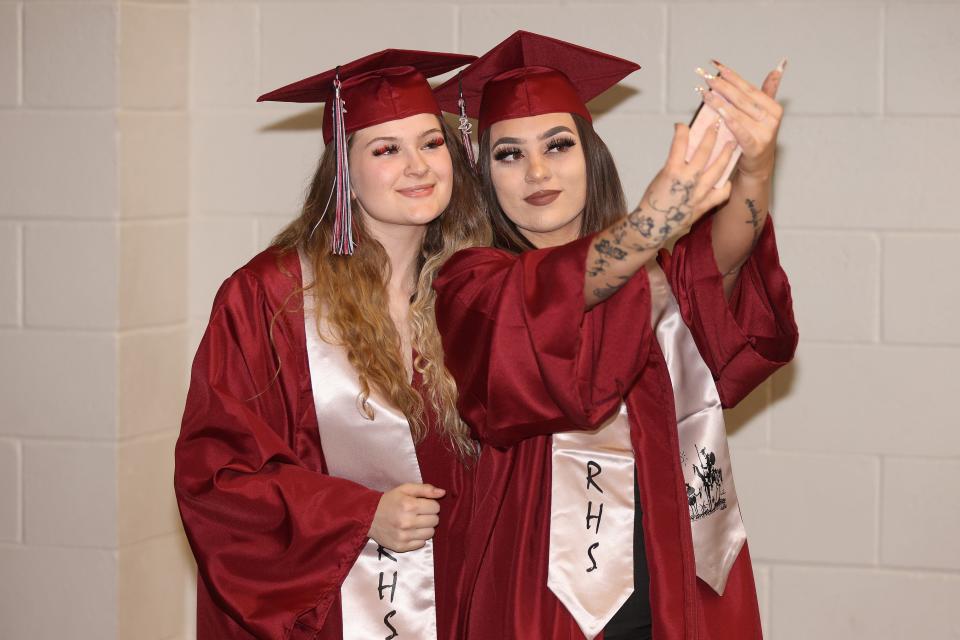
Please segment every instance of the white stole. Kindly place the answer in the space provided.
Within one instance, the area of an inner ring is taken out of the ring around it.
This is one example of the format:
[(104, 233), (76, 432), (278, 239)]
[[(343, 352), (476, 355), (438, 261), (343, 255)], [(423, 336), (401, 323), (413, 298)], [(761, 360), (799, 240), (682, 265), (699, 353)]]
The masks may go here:
[[(358, 404), (360, 389), (356, 372), (348, 360), (345, 348), (322, 339), (317, 323), (317, 313), (313, 297), (304, 292), (304, 313), (307, 351), (314, 401), (324, 456), (330, 475), (347, 479), (383, 493), (401, 484), (422, 482), (415, 446), (406, 417), (371, 390), (369, 403), (375, 413), (372, 421), (362, 414)], [(437, 638), (433, 549), (432, 539), (419, 550), (401, 553), (380, 547), (373, 539), (369, 539), (341, 586), (343, 636), (345, 640), (362, 640), (402, 638), (432, 640)], [(303, 283), (305, 287), (314, 282), (312, 265), (301, 251), (300, 256)]]

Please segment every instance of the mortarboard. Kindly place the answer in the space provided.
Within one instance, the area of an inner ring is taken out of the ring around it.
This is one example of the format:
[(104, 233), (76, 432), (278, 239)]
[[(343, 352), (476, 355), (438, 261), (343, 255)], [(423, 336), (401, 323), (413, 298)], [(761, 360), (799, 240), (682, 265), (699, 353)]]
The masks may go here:
[(309, 103), (327, 103), (322, 124), (324, 142), (329, 145), (332, 139), (336, 145), (337, 169), (335, 186), (336, 196), (336, 215), (333, 252), (337, 254), (351, 254), (353, 250), (352, 226), (346, 141), (347, 135), (359, 129), (423, 113), (441, 115), (439, 105), (426, 79), (450, 71), (477, 58), (470, 55), (395, 49), (386, 49), (290, 84), (260, 96), (257, 102), (268, 101)]
[(500, 120), (561, 112), (576, 113), (591, 121), (586, 103), (641, 67), (633, 62), (571, 43), (521, 30), (516, 32), (466, 67), (456, 76), (434, 90), (443, 111), (458, 113), (464, 121), (467, 116), (478, 119), (479, 134)]

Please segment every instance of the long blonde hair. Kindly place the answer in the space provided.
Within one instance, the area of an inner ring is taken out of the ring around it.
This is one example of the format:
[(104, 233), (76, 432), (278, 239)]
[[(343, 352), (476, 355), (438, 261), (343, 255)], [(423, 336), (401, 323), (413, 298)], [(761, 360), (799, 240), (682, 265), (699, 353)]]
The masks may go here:
[[(277, 235), (272, 244), (283, 251), (302, 249), (312, 263), (316, 280), (302, 291), (313, 295), (318, 309), (324, 309), (326, 325), (336, 334), (336, 341), (345, 347), (349, 361), (358, 374), (361, 392), (357, 402), (369, 419), (374, 415), (368, 401), (373, 385), (407, 417), (415, 443), (422, 441), (427, 431), (424, 400), (407, 380), (399, 333), (390, 316), (386, 284), (390, 276), (389, 257), (381, 244), (368, 234), (362, 215), (354, 215), (355, 251), (349, 256), (334, 255), (331, 250), (334, 217), (330, 200), (336, 169), (333, 145), (328, 145), (321, 157), (300, 216)], [(474, 246), (489, 246), (491, 239), (489, 220), (483, 207), (478, 179), (469, 166), (464, 148), (452, 128), (441, 119), (443, 134), (454, 166), (451, 201), (441, 215), (428, 224), (420, 253), (417, 286), (410, 308), (415, 370), (421, 374), (427, 397), (437, 417), (437, 427), (459, 455), (465, 459), (475, 455), (475, 446), (457, 410), (457, 387), (443, 360), (443, 350), (434, 312), (436, 294), (431, 285), (442, 264), (458, 250)]]

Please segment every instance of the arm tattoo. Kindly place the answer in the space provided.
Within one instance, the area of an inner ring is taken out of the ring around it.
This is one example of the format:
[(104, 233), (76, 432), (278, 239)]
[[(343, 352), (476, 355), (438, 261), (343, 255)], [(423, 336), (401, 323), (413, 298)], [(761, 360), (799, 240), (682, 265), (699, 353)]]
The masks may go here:
[[(744, 200), (750, 214), (750, 219), (746, 220), (746, 224), (751, 224), (753, 228), (753, 238), (750, 251), (752, 251), (756, 244), (761, 231), (761, 214), (760, 210), (757, 206), (755, 200), (748, 198)], [(727, 272), (723, 274), (723, 278), (736, 277), (740, 272), (749, 257), (749, 255)]]
[(616, 260), (622, 260), (627, 256), (627, 252), (620, 248), (613, 245), (608, 239), (602, 239), (601, 241), (595, 244), (595, 248), (600, 254)]
[(591, 277), (595, 277), (605, 272), (605, 268), (611, 264), (606, 259), (602, 257), (598, 257), (590, 268), (587, 272), (587, 275)]
[[(609, 229), (609, 235), (600, 238), (592, 247), (598, 255), (586, 272), (588, 277), (593, 278), (608, 274), (607, 270), (617, 262), (625, 260), (631, 251), (640, 252), (658, 248), (671, 234), (675, 228), (683, 226), (694, 213), (690, 204), (698, 177), (688, 181), (673, 180), (670, 189), (672, 204), (662, 208), (655, 202), (648, 202), (651, 208), (662, 215), (663, 221), (659, 224), (658, 219), (649, 215), (640, 207), (630, 213), (620, 222)], [(592, 290), (594, 296), (599, 300), (605, 300), (615, 293), (628, 280), (628, 276), (615, 276), (617, 281), (613, 282), (606, 281)]]
[(663, 208), (658, 207), (656, 203), (651, 202), (651, 207), (655, 210), (664, 214), (664, 224), (658, 231), (660, 238), (667, 238), (674, 229), (671, 223), (682, 224), (692, 213), (689, 203), (693, 190), (696, 184), (694, 180), (682, 183), (678, 180), (674, 180), (671, 186), (671, 194), (681, 193), (680, 202)]
[(608, 298), (618, 291), (625, 282), (629, 279), (628, 276), (616, 276), (618, 282), (612, 283), (606, 283), (601, 287), (596, 288), (592, 291), (596, 297), (601, 300), (604, 300)]
[(614, 244), (619, 246), (622, 242), (627, 232), (627, 221), (625, 220), (610, 229), (614, 239)]
[(761, 231), (760, 224), (760, 220), (761, 214), (759, 209), (756, 205), (755, 200), (746, 198), (745, 203), (750, 213), (750, 219), (746, 221), (747, 224), (751, 224), (753, 226), (754, 236), (754, 243), (755, 243)]

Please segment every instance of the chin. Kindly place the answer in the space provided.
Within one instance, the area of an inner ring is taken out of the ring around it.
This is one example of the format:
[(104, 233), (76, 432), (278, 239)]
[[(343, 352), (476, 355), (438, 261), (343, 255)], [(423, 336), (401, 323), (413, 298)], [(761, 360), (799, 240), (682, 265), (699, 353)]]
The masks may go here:
[(443, 208), (439, 206), (439, 202), (434, 201), (429, 203), (424, 203), (408, 208), (402, 217), (407, 224), (428, 224), (438, 217), (442, 212)]
[(573, 212), (567, 211), (568, 207), (534, 207), (526, 205), (523, 218), (517, 226), (535, 233), (548, 233), (557, 231), (566, 227), (578, 219), (580, 212)]

